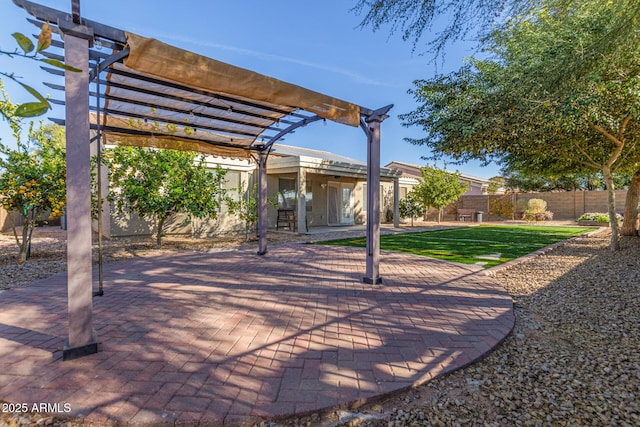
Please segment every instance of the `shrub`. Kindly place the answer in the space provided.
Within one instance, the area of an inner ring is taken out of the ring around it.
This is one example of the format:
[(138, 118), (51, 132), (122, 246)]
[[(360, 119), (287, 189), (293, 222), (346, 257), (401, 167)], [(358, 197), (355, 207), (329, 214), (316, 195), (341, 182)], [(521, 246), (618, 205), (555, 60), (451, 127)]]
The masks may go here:
[(514, 209), (513, 219), (519, 220), (524, 219), (524, 211), (527, 210), (527, 201), (522, 199), (520, 199), (516, 201)]
[(514, 218), (514, 209), (509, 197), (494, 197), (489, 197), (489, 211), (490, 215), (506, 218)]
[(387, 209), (385, 215), (385, 219), (386, 223), (392, 223), (394, 219), (394, 214), (393, 210), (389, 209)]
[[(609, 223), (609, 217), (608, 213), (592, 212), (594, 213), (585, 213), (578, 218), (578, 221), (589, 221), (605, 223)], [(619, 223), (623, 219), (622, 215), (617, 213), (616, 216)]]
[(530, 210), (526, 210), (524, 213), (524, 219), (529, 222), (534, 221), (539, 221), (552, 220), (554, 214), (550, 211), (538, 212)]
[(541, 213), (546, 212), (547, 208), (547, 202), (541, 199), (530, 199), (527, 204), (527, 210), (537, 213)]
[(540, 221), (549, 220), (553, 219), (553, 212), (547, 210), (547, 204), (545, 200), (539, 199), (530, 199), (527, 204), (528, 209), (524, 213), (524, 219), (527, 221)]

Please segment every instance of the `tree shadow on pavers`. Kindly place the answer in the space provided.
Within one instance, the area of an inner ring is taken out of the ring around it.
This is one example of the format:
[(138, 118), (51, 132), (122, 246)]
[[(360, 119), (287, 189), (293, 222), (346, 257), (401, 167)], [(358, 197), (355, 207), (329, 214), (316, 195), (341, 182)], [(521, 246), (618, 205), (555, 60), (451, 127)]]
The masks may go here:
[(623, 238), (621, 251), (611, 253), (607, 239), (582, 238), (498, 273), (495, 279), (506, 284), (515, 300), (516, 323), (513, 331), (497, 349), (477, 364), (407, 394), (402, 393), (385, 402), (359, 408), (358, 414), (378, 414), (381, 420), (370, 425), (384, 425), (399, 419), (392, 408), (402, 409), (409, 419), (425, 414), (420, 423), (434, 426), (438, 421), (467, 419), (472, 424), (518, 425), (527, 423), (545, 425), (552, 419), (559, 425), (603, 425), (607, 424), (636, 425), (638, 413), (637, 400), (640, 332), (637, 327), (640, 322), (640, 257), (640, 239)]
[[(288, 385), (311, 374), (318, 363), (331, 367), (332, 360), (348, 362), (351, 352), (365, 359), (379, 348), (388, 368), (372, 368), (371, 377), (395, 374), (411, 356), (411, 346), (398, 346), (398, 341), (415, 343), (424, 333), (404, 333), (400, 323), (405, 322), (440, 341), (460, 335), (460, 325), (440, 324), (446, 317), (410, 306), (413, 302), (390, 298), (391, 288), (365, 286), (353, 270), (338, 275), (337, 263), (314, 267), (313, 260), (285, 261), (291, 272), (282, 274), (283, 261), (273, 259), (258, 265), (228, 254), (190, 254), (121, 261), (105, 266), (105, 295), (94, 300), (94, 324), (100, 343), (100, 353), (76, 360), (36, 366), (18, 378), (22, 386), (16, 391), (7, 377), (0, 377), (0, 397), (13, 401), (38, 397), (42, 402), (55, 396), (72, 404), (72, 415), (83, 416), (87, 422), (138, 422), (161, 423), (196, 419), (210, 423), (299, 412), (310, 407), (311, 394), (316, 396), (313, 406), (325, 407), (338, 402), (352, 402), (353, 389), (347, 385), (338, 389), (300, 391), (301, 398), (291, 405)], [(14, 299), (11, 310), (59, 311), (56, 323), (61, 337), (66, 331), (65, 305), (46, 303), (63, 295), (65, 286), (32, 289), (29, 308)], [(387, 350), (403, 348), (399, 356), (389, 356)], [(390, 305), (403, 322), (390, 317)], [(425, 298), (423, 290), (416, 288), (416, 298)], [(416, 320), (422, 317), (426, 323), (415, 327)], [(31, 350), (27, 347), (19, 349), (28, 354)], [(414, 340), (401, 338), (410, 335)]]
[[(310, 349), (297, 355), (282, 380), (275, 402), (259, 402), (258, 413), (270, 414), (266, 419), (281, 419), (292, 415), (303, 416), (312, 413), (328, 414), (338, 408), (346, 409), (377, 401), (391, 394), (412, 388), (448, 372), (462, 368), (479, 359), (500, 343), (509, 332), (513, 323), (513, 313), (505, 313), (487, 321), (468, 321), (448, 331), (415, 327), (408, 323), (403, 325), (390, 321), (385, 325), (367, 318), (366, 313), (360, 313), (341, 320), (336, 323), (348, 322), (353, 328), (356, 323), (370, 342), (349, 341), (346, 336), (341, 340), (333, 338), (330, 344), (313, 343)], [(274, 413), (274, 408), (287, 408), (280, 414)], [(499, 331), (495, 329), (496, 323), (505, 326)]]
[[(18, 344), (53, 353), (55, 359), (57, 353), (62, 351), (63, 341), (60, 337), (30, 329), (0, 323), (0, 337), (14, 342)], [(7, 353), (0, 354), (0, 358), (9, 354)]]

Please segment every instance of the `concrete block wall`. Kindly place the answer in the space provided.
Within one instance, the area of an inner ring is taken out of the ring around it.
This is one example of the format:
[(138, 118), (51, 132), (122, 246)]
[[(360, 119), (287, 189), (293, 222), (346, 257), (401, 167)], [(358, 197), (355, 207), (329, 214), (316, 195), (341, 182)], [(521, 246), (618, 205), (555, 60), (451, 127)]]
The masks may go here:
[[(508, 198), (514, 207), (520, 201), (526, 202), (531, 199), (541, 199), (547, 201), (547, 209), (554, 213), (554, 219), (561, 220), (575, 220), (584, 213), (589, 212), (608, 212), (608, 196), (606, 191), (577, 191), (575, 192), (555, 192), (533, 193), (522, 193), (493, 196), (484, 195), (480, 196), (462, 196), (455, 204), (456, 208), (472, 209), (486, 213), (484, 217), (490, 220), (498, 220), (501, 219), (490, 214), (489, 201), (489, 197)], [(627, 190), (616, 190), (616, 211), (622, 213), (624, 209), (626, 194)], [(445, 219), (450, 220), (456, 220), (455, 215), (451, 214)]]

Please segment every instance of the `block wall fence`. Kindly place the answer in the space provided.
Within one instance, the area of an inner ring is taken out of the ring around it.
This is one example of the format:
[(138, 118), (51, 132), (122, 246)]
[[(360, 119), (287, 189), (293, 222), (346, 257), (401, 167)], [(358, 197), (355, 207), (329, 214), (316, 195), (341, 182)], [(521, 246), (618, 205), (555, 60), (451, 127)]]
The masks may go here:
[[(506, 219), (492, 214), (490, 207), (492, 203), (491, 199), (495, 199), (510, 203), (514, 207), (531, 199), (541, 199), (547, 201), (547, 210), (552, 211), (556, 220), (575, 220), (584, 213), (591, 212), (608, 212), (607, 191), (576, 191), (574, 192), (517, 193), (498, 195), (475, 195), (463, 196), (454, 204), (445, 209), (445, 220), (455, 220), (455, 209), (472, 209), (483, 212), (485, 220), (495, 220)], [(620, 213), (624, 211), (627, 190), (616, 190), (616, 211)]]

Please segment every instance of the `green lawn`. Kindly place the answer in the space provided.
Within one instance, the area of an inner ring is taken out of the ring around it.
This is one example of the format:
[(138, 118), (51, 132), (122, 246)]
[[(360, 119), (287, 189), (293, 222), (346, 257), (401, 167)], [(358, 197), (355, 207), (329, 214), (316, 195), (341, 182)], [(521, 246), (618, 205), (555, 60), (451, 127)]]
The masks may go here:
[[(470, 264), (483, 264), (485, 269), (525, 255), (552, 244), (595, 230), (597, 228), (580, 227), (514, 226), (498, 226), (482, 225), (480, 226), (468, 227), (381, 236), (381, 249), (404, 252), (456, 262)], [(347, 239), (321, 242), (317, 244), (365, 247), (365, 238)]]

